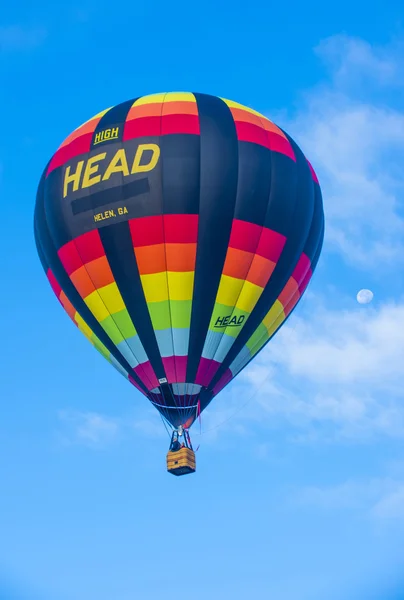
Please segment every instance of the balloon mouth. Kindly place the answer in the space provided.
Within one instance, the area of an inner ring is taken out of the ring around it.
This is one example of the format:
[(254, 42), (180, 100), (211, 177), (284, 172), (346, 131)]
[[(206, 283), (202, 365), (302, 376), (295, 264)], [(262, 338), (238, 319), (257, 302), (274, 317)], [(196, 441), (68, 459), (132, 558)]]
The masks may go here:
[(170, 425), (175, 429), (182, 427), (186, 429), (192, 426), (192, 425), (200, 413), (200, 394), (208, 389), (198, 384), (190, 383), (164, 383), (150, 391), (148, 397), (150, 401)]

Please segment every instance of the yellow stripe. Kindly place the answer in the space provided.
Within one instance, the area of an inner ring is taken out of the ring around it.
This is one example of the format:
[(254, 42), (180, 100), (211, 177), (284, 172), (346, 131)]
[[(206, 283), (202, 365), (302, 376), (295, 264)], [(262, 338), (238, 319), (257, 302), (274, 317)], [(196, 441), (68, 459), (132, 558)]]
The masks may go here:
[(166, 95), (164, 99), (164, 103), (168, 102), (187, 101), (196, 102), (195, 96), (192, 93), (188, 92), (171, 92)]
[(285, 316), (283, 312), (274, 322), (270, 328), (268, 330), (269, 337), (271, 337), (276, 331), (280, 326), (285, 319)]
[(216, 303), (222, 304), (230, 307), (234, 307), (241, 290), (244, 284), (244, 280), (224, 275), (222, 275), (216, 299)]
[(153, 94), (141, 97), (134, 102), (132, 106), (136, 106), (154, 103), (159, 103), (163, 102), (164, 98), (167, 95), (164, 93), (159, 93), (157, 94)]
[(75, 318), (75, 320), (78, 325), (78, 327), (83, 334), (89, 339), (90, 339), (93, 333), (92, 331), (82, 318), (78, 313), (76, 313)]
[(78, 127), (73, 131), (76, 131), (91, 121), (102, 117), (113, 107), (110, 107), (98, 113), (83, 123)]
[(269, 333), (273, 330), (274, 325), (279, 318), (285, 319), (285, 315), (282, 303), (277, 299), (267, 314), (264, 319), (263, 322)]
[(169, 296), (170, 300), (192, 300), (193, 294), (194, 272), (168, 272), (167, 274), (169, 291)]
[(141, 279), (144, 293), (145, 294), (146, 302), (159, 302), (168, 300), (167, 276), (165, 271), (160, 273), (154, 274), (141, 275)]
[(263, 288), (252, 283), (248, 281), (245, 281), (243, 287), (237, 300), (236, 307), (246, 312), (251, 313), (257, 302), (261, 294), (262, 294)]
[(111, 315), (122, 310), (126, 308), (121, 295), (117, 286), (115, 282), (112, 283), (98, 289), (98, 292), (108, 311)]
[(266, 118), (262, 114), (252, 109), (234, 101), (223, 98), (221, 98), (227, 105), (230, 108), (235, 108), (244, 110), (261, 118)]
[(94, 316), (99, 322), (110, 316), (110, 314), (101, 299), (99, 295), (97, 289), (89, 295), (84, 299), (84, 301)]

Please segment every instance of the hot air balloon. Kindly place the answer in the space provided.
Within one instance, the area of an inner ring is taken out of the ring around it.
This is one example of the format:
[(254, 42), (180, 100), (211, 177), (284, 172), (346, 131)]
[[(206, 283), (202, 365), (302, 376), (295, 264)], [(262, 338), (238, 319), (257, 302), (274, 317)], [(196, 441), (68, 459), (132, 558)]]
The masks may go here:
[(219, 392), (252, 360), (284, 323), (304, 293), (319, 259), (324, 235), (324, 219), (321, 191), (315, 172), (293, 139), (265, 116), (236, 102), (200, 93), (160, 93), (132, 99), (100, 112), (70, 134), (51, 158), (39, 181), (34, 221), (37, 250), (52, 289), (72, 321), (111, 365), (151, 402), (174, 431), (167, 459), (167, 469), (177, 475), (195, 471), (195, 458), (188, 429)]

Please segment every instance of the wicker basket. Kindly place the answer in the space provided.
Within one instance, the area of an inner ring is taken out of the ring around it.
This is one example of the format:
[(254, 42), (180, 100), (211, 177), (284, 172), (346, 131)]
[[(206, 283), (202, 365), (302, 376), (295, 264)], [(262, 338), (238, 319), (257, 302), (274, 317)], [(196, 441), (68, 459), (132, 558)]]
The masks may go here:
[(167, 454), (167, 471), (177, 476), (195, 472), (196, 468), (195, 455), (194, 451), (189, 448), (185, 447), (176, 452), (170, 451)]

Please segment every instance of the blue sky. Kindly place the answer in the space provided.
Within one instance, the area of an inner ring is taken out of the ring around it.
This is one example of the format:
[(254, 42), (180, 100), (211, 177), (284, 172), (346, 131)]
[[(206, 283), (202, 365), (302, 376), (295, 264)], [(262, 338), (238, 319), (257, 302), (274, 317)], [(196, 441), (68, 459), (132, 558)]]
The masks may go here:
[[(363, 2), (222, 3), (105, 2), (55, 3), (38, 0), (2, 6), (0, 21), (0, 106), (3, 116), (0, 143), (0, 191), (3, 228), (0, 242), (4, 291), (0, 298), (2, 345), (0, 391), (3, 412), (0, 421), (0, 599), (11, 600), (126, 600), (137, 598), (174, 600), (180, 592), (199, 599), (262, 597), (284, 600), (320, 600), (398, 598), (403, 589), (404, 495), (404, 402), (402, 366), (404, 362), (404, 216), (403, 9), (399, 0)], [(327, 223), (324, 251), (308, 293), (277, 337), (203, 415), (202, 437), (195, 428), (198, 470), (195, 476), (177, 479), (164, 472), (168, 438), (156, 411), (101, 358), (71, 324), (50, 291), (36, 255), (32, 227), (35, 191), (43, 166), (69, 132), (98, 111), (133, 96), (167, 90), (203, 91), (234, 99), (267, 114), (298, 141), (316, 169), (322, 185)], [(373, 289), (373, 304), (360, 307), (354, 298), (361, 287)]]

